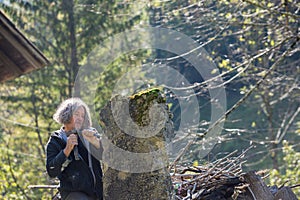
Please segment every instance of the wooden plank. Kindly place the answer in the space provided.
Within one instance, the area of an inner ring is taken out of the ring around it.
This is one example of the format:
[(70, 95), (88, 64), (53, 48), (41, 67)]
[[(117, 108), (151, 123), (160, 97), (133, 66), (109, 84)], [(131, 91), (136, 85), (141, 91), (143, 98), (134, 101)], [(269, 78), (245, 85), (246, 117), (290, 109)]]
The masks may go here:
[(22, 45), (2, 26), (0, 26), (0, 31), (1, 33), (5, 38), (16, 50), (20, 52), (20, 53), (24, 58), (25, 60), (31, 64), (32, 68), (38, 69), (46, 63), (43, 63), (39, 60), (36, 59), (33, 55), (34, 54), (30, 54), (28, 50)]
[(0, 26), (0, 30), (3, 35), (4, 35), (5, 39), (11, 43), (23, 56), (23, 57), (34, 66), (31, 66), (38, 69), (50, 63), (49, 62), (47, 58), (23, 35), (1, 11), (0, 12), (0, 21), (3, 25)]
[(0, 74), (1, 74), (0, 78), (0, 82), (8, 80), (12, 78), (14, 78), (23, 74), (24, 72), (13, 62), (6, 56), (4, 52), (0, 50), (0, 60), (4, 63), (0, 63), (1, 69)]
[(13, 72), (18, 75), (21, 74), (25, 73), (15, 64), (15, 63), (11, 61), (11, 59), (6, 56), (4, 52), (0, 49), (0, 57), (1, 61), (2, 61), (4, 62), (0, 64), (6, 65), (5, 66), (6, 68), (10, 67), (10, 70), (8, 71)]

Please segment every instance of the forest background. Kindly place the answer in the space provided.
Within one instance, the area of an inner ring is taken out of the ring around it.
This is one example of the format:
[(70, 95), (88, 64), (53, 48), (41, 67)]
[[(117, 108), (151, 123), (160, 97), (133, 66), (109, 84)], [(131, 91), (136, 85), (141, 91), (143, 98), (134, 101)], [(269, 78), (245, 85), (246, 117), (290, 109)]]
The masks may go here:
[[(201, 149), (196, 142), (181, 160), (180, 163), (199, 164), (216, 160), (237, 149), (241, 152), (249, 147), (253, 146), (245, 156), (244, 171), (269, 169), (270, 176), (267, 180), (269, 185), (278, 184), (296, 185), (300, 183), (300, 79), (300, 13), (300, 3), (296, 0), (220, 0), (136, 1), (118, 0), (114, 1), (66, 0), (53, 1), (49, 0), (34, 1), (24, 0), (0, 0), (0, 8), (33, 43), (44, 53), (51, 63), (42, 69), (1, 84), (0, 111), (0, 183), (1, 199), (48, 199), (53, 194), (51, 190), (29, 189), (30, 185), (55, 184), (55, 180), (49, 179), (45, 170), (45, 146), (51, 132), (59, 128), (52, 118), (53, 113), (61, 101), (72, 96), (76, 77), (80, 69), (84, 67), (91, 52), (104, 41), (120, 33), (145, 27), (166, 28), (186, 35), (196, 41), (200, 48), (204, 48), (217, 69), (226, 93), (227, 108), (222, 119), (226, 118), (221, 134), (217, 138), (217, 143), (204, 158), (199, 157)], [(199, 101), (200, 119), (197, 126), (185, 131), (197, 136), (209, 130), (212, 99), (209, 95), (210, 84), (199, 77), (191, 64), (180, 55), (157, 49), (139, 49), (119, 56), (105, 67), (97, 80), (97, 92), (93, 100), (96, 112), (110, 99), (117, 80), (131, 70), (147, 63), (168, 65), (185, 77), (191, 84), (192, 88), (179, 83), (177, 87), (183, 91), (182, 98), (189, 99), (184, 91), (192, 90)], [(181, 113), (185, 112), (178, 103), (178, 99), (168, 90), (164, 90), (172, 113), (175, 129), (179, 127)], [(299, 187), (293, 190), (300, 197)], [(136, 79), (132, 73), (130, 81)]]

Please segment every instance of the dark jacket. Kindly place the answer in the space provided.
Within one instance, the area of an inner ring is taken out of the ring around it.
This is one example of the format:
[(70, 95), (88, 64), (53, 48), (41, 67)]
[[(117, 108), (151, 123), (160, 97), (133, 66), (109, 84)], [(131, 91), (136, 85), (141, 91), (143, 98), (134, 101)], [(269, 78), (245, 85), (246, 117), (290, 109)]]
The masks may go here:
[(63, 199), (71, 192), (83, 192), (91, 196), (97, 196), (97, 198), (102, 199), (102, 172), (100, 162), (91, 155), (94, 175), (96, 180), (94, 181), (93, 175), (89, 167), (88, 156), (88, 152), (82, 142), (78, 136), (78, 144), (77, 146), (80, 157), (80, 160), (75, 160), (74, 153), (71, 152), (70, 156), (67, 158), (62, 150), (66, 147), (66, 142), (63, 138), (61, 130), (56, 132), (52, 133), (46, 147), (47, 158), (46, 161), (46, 168), (49, 176), (53, 178), (57, 176), (60, 181), (60, 185), (59, 190), (61, 194)]

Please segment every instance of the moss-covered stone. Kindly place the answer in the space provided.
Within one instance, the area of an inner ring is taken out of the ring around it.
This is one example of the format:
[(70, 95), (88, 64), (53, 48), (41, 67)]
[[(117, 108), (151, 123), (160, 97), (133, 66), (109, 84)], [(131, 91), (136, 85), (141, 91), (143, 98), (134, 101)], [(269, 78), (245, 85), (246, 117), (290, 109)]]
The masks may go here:
[[(168, 170), (168, 159), (165, 147), (167, 139), (174, 135), (173, 127), (165, 98), (159, 89), (155, 88), (140, 92), (129, 97), (114, 96), (100, 112), (100, 119), (103, 126), (104, 132), (108, 140), (112, 145), (128, 152), (133, 153), (136, 159), (124, 159), (124, 155), (116, 152), (119, 149), (104, 146), (103, 156), (105, 157), (104, 164), (105, 164), (103, 181), (104, 187), (104, 198), (113, 200), (118, 199), (141, 199), (145, 200), (162, 199), (171, 199), (172, 195), (172, 185)], [(145, 130), (145, 135), (140, 137), (135, 135), (130, 131), (137, 131), (133, 127), (132, 120), (141, 130)], [(164, 119), (159, 121), (153, 126), (155, 135), (147, 136), (149, 130), (142, 128), (146, 128), (153, 123), (156, 119)], [(154, 160), (144, 156), (145, 152), (150, 154), (155, 151), (160, 152)], [(116, 166), (126, 166), (127, 171), (118, 170)], [(149, 171), (143, 172), (145, 166), (155, 169)], [(155, 168), (159, 164), (164, 167)], [(137, 173), (134, 170), (136, 169), (142, 170)], [(117, 119), (122, 120), (117, 124)], [(129, 109), (129, 113), (125, 111)]]

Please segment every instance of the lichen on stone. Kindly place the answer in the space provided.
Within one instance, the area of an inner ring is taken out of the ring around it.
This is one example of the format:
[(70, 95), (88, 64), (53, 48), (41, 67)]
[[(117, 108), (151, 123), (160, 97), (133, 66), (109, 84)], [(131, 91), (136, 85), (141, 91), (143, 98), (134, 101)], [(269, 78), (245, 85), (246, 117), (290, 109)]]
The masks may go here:
[[(135, 157), (138, 161), (128, 159), (124, 159), (123, 155), (117, 152), (116, 148), (108, 148), (104, 145), (103, 157), (110, 164), (105, 167), (103, 179), (104, 188), (104, 195), (105, 199), (170, 199), (172, 195), (172, 185), (168, 169), (168, 157), (165, 149), (167, 138), (174, 136), (174, 131), (165, 97), (159, 88), (154, 88), (145, 90), (128, 97), (124, 97), (119, 95), (113, 97), (104, 107), (100, 112), (100, 119), (103, 126), (104, 134), (112, 145), (127, 152), (134, 153)], [(153, 152), (160, 152), (159, 156), (152, 160), (143, 155)], [(150, 171), (136, 173), (130, 170), (135, 169), (143, 170), (145, 166), (155, 169)], [(118, 165), (127, 166), (128, 171), (124, 172), (116, 169)], [(132, 133), (138, 131), (142, 134), (137, 136)], [(156, 165), (161, 165), (161, 168), (155, 168)]]

